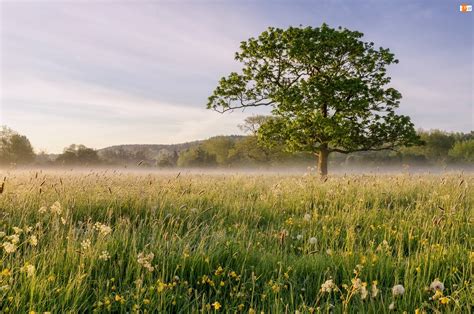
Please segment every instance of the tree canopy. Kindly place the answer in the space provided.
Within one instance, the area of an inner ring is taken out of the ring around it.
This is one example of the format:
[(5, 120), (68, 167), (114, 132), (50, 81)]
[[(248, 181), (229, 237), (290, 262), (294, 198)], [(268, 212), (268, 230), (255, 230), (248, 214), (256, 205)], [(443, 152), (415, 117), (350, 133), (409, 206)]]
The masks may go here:
[(395, 110), (400, 105), (401, 93), (388, 85), (392, 79), (387, 75), (387, 67), (398, 62), (394, 55), (389, 49), (375, 48), (374, 43), (362, 41), (363, 33), (340, 28), (334, 29), (324, 24), (320, 27), (291, 27), (286, 30), (270, 27), (257, 38), (252, 38), (241, 43), (240, 48), (234, 58), (243, 65), (241, 73), (233, 72), (222, 78), (208, 101), (207, 108), (222, 112), (261, 106), (271, 106), (273, 117), (261, 126), (258, 131), (259, 140), (268, 145), (283, 142), (289, 151), (305, 151), (313, 153), (318, 156), (321, 175), (327, 175), (327, 156), (333, 152), (345, 153), (391, 149), (404, 145), (408, 146), (420, 143), (412, 122), (407, 116), (395, 114)]
[(6, 127), (2, 127), (0, 131), (0, 164), (17, 164), (21, 165), (31, 163), (35, 158), (35, 154), (32, 146), (30, 142), (26, 136), (18, 134), (18, 133)]

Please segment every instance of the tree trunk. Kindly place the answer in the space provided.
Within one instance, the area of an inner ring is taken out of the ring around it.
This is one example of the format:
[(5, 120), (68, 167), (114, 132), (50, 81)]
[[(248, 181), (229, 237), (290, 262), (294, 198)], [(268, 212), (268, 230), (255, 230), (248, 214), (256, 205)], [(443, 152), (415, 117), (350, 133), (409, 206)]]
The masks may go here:
[(318, 155), (318, 170), (321, 177), (326, 177), (328, 173), (328, 158), (329, 152), (327, 146), (328, 145), (322, 145)]

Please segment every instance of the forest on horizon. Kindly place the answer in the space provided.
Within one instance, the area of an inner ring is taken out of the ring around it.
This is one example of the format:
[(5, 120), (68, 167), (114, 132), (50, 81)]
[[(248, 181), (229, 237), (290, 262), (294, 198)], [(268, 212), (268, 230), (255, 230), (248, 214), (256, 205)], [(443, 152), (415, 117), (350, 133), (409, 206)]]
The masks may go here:
[[(283, 145), (268, 148), (260, 144), (253, 128), (247, 121), (241, 128), (247, 135), (216, 136), (208, 139), (178, 144), (163, 145), (157, 144), (139, 144), (117, 145), (99, 149), (93, 149), (81, 144), (73, 144), (65, 148), (62, 154), (49, 154), (45, 152), (35, 152), (34, 148), (27, 137), (16, 132), (4, 126), (0, 133), (0, 166), (23, 166), (46, 167), (77, 166), (132, 167), (136, 166), (152, 168), (210, 168), (214, 167), (223, 168), (231, 168), (248, 167), (252, 168), (281, 167), (309, 167), (315, 165), (315, 157), (310, 153), (305, 152), (295, 153), (288, 153)], [(346, 154), (335, 153), (330, 158), (331, 166), (355, 167), (366, 166), (440, 166), (455, 165), (462, 166), (474, 164), (474, 133), (450, 132), (439, 130), (418, 130), (418, 134), (425, 145), (406, 147), (402, 147), (395, 151), (390, 150), (374, 152), (361, 152)]]

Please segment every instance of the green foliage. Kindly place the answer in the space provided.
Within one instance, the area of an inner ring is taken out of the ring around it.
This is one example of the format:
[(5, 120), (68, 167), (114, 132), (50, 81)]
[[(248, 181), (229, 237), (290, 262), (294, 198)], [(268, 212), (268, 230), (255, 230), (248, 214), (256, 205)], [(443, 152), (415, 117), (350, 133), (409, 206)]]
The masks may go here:
[(463, 145), (464, 152), (460, 154), (460, 152), (450, 152), (456, 146), (457, 146), (456, 150), (461, 150), (460, 143), (472, 140), (474, 140), (473, 133), (451, 133), (440, 130), (433, 130), (429, 131), (419, 131), (418, 134), (425, 145), (402, 148), (400, 151), (402, 156), (405, 161), (413, 161), (424, 162), (432, 164), (448, 164), (453, 158), (460, 162), (470, 162), (469, 158), (464, 158), (461, 156), (468, 156), (474, 153), (471, 146), (467, 145)]
[(222, 136), (218, 136), (209, 139), (203, 142), (202, 147), (208, 154), (215, 157), (215, 162), (219, 165), (225, 165), (229, 163), (229, 151), (235, 146), (235, 141), (228, 137)]
[(63, 165), (95, 165), (100, 163), (100, 159), (96, 150), (89, 148), (83, 145), (73, 144), (63, 150), (65, 151), (56, 158), (56, 163)]
[(449, 156), (453, 158), (454, 160), (458, 161), (474, 163), (474, 139), (464, 141), (456, 142), (453, 146), (449, 151)]
[(177, 165), (178, 155), (176, 151), (169, 152), (171, 151), (164, 149), (162, 149), (159, 154), (156, 161), (156, 165), (159, 167), (164, 168), (169, 167), (173, 167)]
[(16, 164), (21, 165), (28, 164), (34, 161), (35, 155), (33, 148), (30, 142), (26, 136), (21, 135), (14, 131), (4, 126), (0, 131), (0, 165), (3, 164), (3, 165)]
[(271, 106), (274, 118), (263, 124), (258, 131), (260, 140), (270, 145), (275, 142), (284, 143), (290, 151), (303, 151), (327, 154), (334, 152), (347, 153), (360, 151), (390, 149), (401, 146), (419, 143), (413, 124), (407, 116), (394, 114), (399, 105), (401, 94), (393, 88), (387, 86), (391, 80), (386, 71), (387, 66), (398, 62), (388, 48), (374, 48), (374, 44), (362, 41), (362, 33), (345, 29), (333, 29), (324, 24), (319, 28), (299, 28), (291, 27), (285, 30), (271, 27), (257, 38), (252, 38), (241, 43), (240, 51), (236, 53), (236, 60), (244, 64), (241, 73), (232, 72), (228, 77), (222, 78), (209, 100), (207, 107), (222, 112), (242, 108), (262, 106)]
[(190, 148), (182, 152), (179, 157), (176, 164), (180, 167), (208, 167), (216, 165), (216, 159), (215, 155), (212, 155), (203, 148), (202, 145), (198, 145), (198, 146)]

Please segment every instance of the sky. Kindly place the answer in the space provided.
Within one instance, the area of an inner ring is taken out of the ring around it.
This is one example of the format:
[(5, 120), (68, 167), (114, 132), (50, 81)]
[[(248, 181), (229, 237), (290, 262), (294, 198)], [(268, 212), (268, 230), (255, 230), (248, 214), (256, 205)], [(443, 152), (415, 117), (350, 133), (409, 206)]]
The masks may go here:
[(365, 33), (364, 39), (391, 50), (401, 62), (389, 68), (392, 84), (404, 95), (398, 113), (409, 115), (417, 128), (468, 132), (474, 129), (473, 101), (474, 97), (473, 13), (459, 13), (459, 1), (450, 0), (434, 1), (373, 0), (357, 1), (147, 1), (70, 0), (54, 1), (0, 1), (0, 125), (5, 125), (27, 136), (36, 150), (57, 153), (73, 143), (99, 148), (121, 144), (168, 144), (208, 138), (217, 135), (241, 134), (237, 126), (245, 117), (262, 112), (251, 109), (222, 114), (205, 109), (206, 102), (221, 77), (240, 68), (234, 57), (241, 41), (257, 36), (269, 26), (285, 28), (289, 26), (319, 26), (324, 22), (333, 27), (340, 26)]

